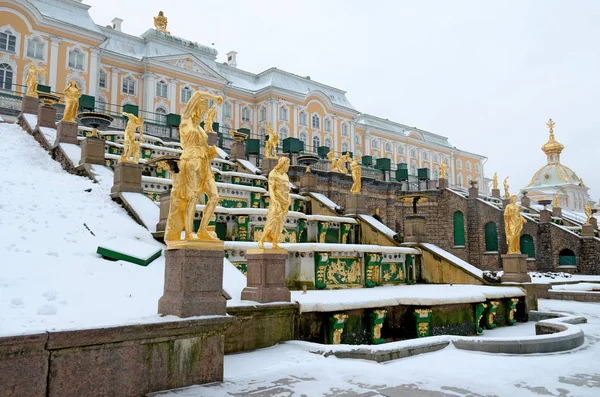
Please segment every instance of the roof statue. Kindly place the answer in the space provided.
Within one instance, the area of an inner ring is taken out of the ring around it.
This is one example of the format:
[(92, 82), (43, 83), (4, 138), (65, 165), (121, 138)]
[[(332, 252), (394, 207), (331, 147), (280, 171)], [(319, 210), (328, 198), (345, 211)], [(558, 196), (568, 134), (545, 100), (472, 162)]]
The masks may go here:
[(560, 192), (561, 191), (557, 190), (553, 201), (553, 208), (560, 208)]
[(166, 34), (170, 34), (170, 32), (166, 30), (167, 26), (167, 17), (164, 16), (163, 11), (159, 11), (159, 12), (158, 16), (154, 17), (154, 25), (156, 30), (160, 32), (162, 32)]
[(497, 190), (499, 185), (499, 182), (497, 172), (495, 172), (493, 176), (493, 189)]
[(505, 195), (505, 199), (509, 199), (511, 198), (509, 192), (509, 186), (507, 180), (508, 182), (509, 177), (508, 176), (504, 179), (503, 186), (504, 184)]
[(586, 225), (590, 225), (593, 216), (593, 212), (591, 206), (592, 205), (588, 202), (585, 206), (585, 213), (587, 218), (586, 221)]

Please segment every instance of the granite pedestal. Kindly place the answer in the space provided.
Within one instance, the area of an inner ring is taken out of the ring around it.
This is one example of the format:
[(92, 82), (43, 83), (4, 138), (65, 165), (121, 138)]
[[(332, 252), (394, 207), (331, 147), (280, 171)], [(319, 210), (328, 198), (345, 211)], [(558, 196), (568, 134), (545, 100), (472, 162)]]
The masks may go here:
[(492, 197), (497, 198), (501, 198), (500, 191), (500, 189), (492, 189)]
[(299, 176), (297, 184), (301, 191), (306, 192), (311, 192), (316, 191), (318, 182), (317, 175), (311, 172), (307, 173), (305, 172)]
[(504, 254), (506, 255), (501, 255), (503, 266), (504, 273), (500, 280), (503, 282), (518, 282), (520, 283), (531, 282), (531, 279), (527, 272), (527, 255), (523, 254)]
[(346, 214), (367, 214), (367, 210), (366, 206), (367, 198), (364, 194), (348, 194), (346, 197), (346, 205), (345, 209)]
[(562, 218), (562, 208), (560, 207), (553, 207), (552, 210), (552, 216), (555, 217)]
[(594, 226), (590, 224), (584, 224), (582, 227), (582, 237), (594, 237)]
[(163, 315), (174, 315), (180, 317), (188, 317), (206, 315), (226, 315), (226, 300), (223, 296), (222, 290), (223, 280), (223, 261), (224, 253), (221, 242), (221, 248), (215, 247), (206, 250), (198, 249), (170, 249), (165, 252), (165, 276), (164, 293), (158, 303), (158, 312)]
[(521, 199), (521, 205), (528, 208), (530, 207), (531, 201), (529, 197), (525, 196), (524, 195)]
[(241, 299), (263, 303), (274, 302), (291, 302), (291, 295), (289, 290), (286, 286), (285, 273), (285, 264), (288, 257), (288, 251), (281, 249), (251, 249), (246, 252), (247, 264), (247, 287), (242, 290)]
[(246, 159), (245, 148), (245, 143), (241, 142), (234, 142), (231, 147), (230, 152), (230, 157), (232, 160), (241, 159)]
[(272, 169), (274, 169), (278, 162), (278, 158), (263, 158), (261, 162), (261, 169), (264, 175), (268, 177), (268, 175)]
[(114, 181), (113, 186), (111, 189), (111, 197), (119, 193), (126, 192), (143, 193), (142, 182), (142, 166), (139, 164), (120, 162), (114, 166)]
[(218, 144), (218, 135), (215, 133), (207, 133), (208, 139), (208, 144), (209, 146), (213, 146)]
[(78, 124), (75, 122), (70, 122), (62, 120), (57, 124), (57, 133), (55, 145), (59, 143), (63, 143), (78, 144), (78, 138), (77, 140), (78, 132)]
[[(105, 142), (103, 139), (92, 137), (87, 137), (82, 141), (81, 148), (81, 158), (79, 164), (92, 164), (105, 165)], [(60, 122), (59, 127), (60, 129)]]
[(470, 187), (468, 191), (468, 198), (471, 199), (475, 199), (479, 198), (479, 191), (477, 187)]
[(54, 107), (47, 105), (40, 105), (37, 112), (38, 122), (37, 127), (45, 127), (57, 129), (56, 122), (56, 110)]
[(542, 223), (549, 223), (551, 220), (551, 212), (548, 210), (544, 209), (540, 211), (540, 215), (539, 222)]
[(24, 96), (22, 100), (22, 103), (21, 114), (25, 114), (24, 113), (37, 115), (40, 102), (38, 98), (36, 97)]
[(404, 242), (410, 242), (417, 243), (426, 242), (427, 231), (426, 222), (426, 217), (419, 215), (411, 215), (407, 216), (404, 222)]
[(448, 180), (445, 178), (440, 178), (438, 181), (438, 189), (446, 189), (448, 186)]
[(503, 208), (505, 208), (509, 203), (510, 205), (510, 199), (503, 198), (502, 200)]

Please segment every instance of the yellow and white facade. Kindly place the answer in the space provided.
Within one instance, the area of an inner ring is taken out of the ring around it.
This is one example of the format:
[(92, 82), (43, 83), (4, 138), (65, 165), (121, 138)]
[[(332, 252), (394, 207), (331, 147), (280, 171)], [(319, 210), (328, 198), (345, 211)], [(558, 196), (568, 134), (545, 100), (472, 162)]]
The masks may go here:
[(89, 6), (74, 0), (0, 0), (0, 91), (22, 96), (24, 80), (30, 60), (48, 69), (48, 78), (40, 78), (40, 84), (49, 85), (53, 91), (62, 92), (71, 79), (75, 79), (83, 93), (95, 97), (97, 109), (119, 114), (125, 104), (137, 105), (148, 122), (164, 123), (167, 114), (180, 112), (194, 90), (201, 89), (223, 96), (224, 100), (216, 120), (223, 130), (246, 128), (250, 130), (253, 138), (265, 139), (267, 123), (271, 123), (279, 133), (281, 139), (293, 137), (303, 140), (308, 151), (327, 145), (338, 152), (352, 151), (357, 156), (370, 155), (375, 158), (388, 157), (395, 163), (407, 163), (411, 174), (416, 175), (416, 168), (430, 167), (432, 178), (436, 180), (442, 161), (448, 165), (449, 184), (466, 187), (469, 180), (476, 180), (483, 186), (484, 156), (462, 151), (452, 146), (445, 137), (359, 112), (346, 98), (345, 91), (275, 68), (255, 74), (237, 68), (237, 52), (227, 53), (227, 62), (217, 62), (217, 53), (215, 49), (150, 28), (139, 37), (124, 33), (121, 28), (123, 21), (115, 17), (109, 27), (96, 25), (88, 14)]

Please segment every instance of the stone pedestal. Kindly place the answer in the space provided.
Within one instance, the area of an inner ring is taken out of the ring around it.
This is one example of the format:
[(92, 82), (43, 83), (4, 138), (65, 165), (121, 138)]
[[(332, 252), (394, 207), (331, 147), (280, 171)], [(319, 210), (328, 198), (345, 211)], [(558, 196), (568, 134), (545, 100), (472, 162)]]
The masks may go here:
[(477, 187), (470, 187), (468, 190), (468, 198), (471, 199), (475, 199), (479, 198), (479, 191)]
[[(92, 137), (87, 137), (82, 141), (81, 148), (81, 158), (79, 164), (92, 164), (105, 165), (105, 142), (103, 139)], [(140, 187), (141, 185), (141, 175), (140, 177)], [(60, 122), (59, 127), (60, 129)]]
[(492, 197), (497, 198), (501, 198), (500, 193), (500, 189), (492, 189)]
[(111, 191), (111, 196), (112, 196), (118, 193), (126, 192), (143, 193), (142, 184), (142, 166), (139, 164), (119, 162), (114, 166), (114, 182)]
[(218, 135), (215, 133), (207, 133), (208, 139), (208, 144), (209, 146), (213, 146), (218, 144)]
[(170, 207), (170, 200), (171, 190), (161, 193), (160, 199), (159, 214), (159, 221), (156, 226), (156, 232), (164, 232), (166, 229), (166, 225), (169, 213)]
[(63, 143), (78, 144), (78, 138), (77, 140), (78, 132), (78, 124), (75, 122), (70, 122), (62, 120), (57, 124), (57, 133), (55, 145), (59, 143)]
[(297, 184), (301, 191), (306, 192), (314, 192), (317, 188), (317, 175), (313, 173), (308, 173), (304, 172), (306, 173), (301, 174), (298, 179)]
[(584, 224), (582, 227), (582, 237), (594, 237), (594, 229), (593, 225), (589, 224)]
[(45, 105), (40, 105), (37, 112), (38, 122), (37, 127), (45, 127), (52, 128), (56, 129), (56, 110), (54, 107)]
[(553, 207), (552, 212), (552, 216), (555, 217), (562, 218), (562, 208), (558, 207)]
[(291, 295), (289, 290), (286, 286), (285, 273), (285, 264), (288, 257), (288, 251), (281, 249), (249, 249), (246, 254), (247, 262), (247, 287), (242, 290), (241, 299), (263, 303), (274, 302), (291, 302)]
[(272, 169), (274, 169), (278, 162), (278, 158), (273, 158), (275, 159), (269, 158), (263, 158), (261, 164), (261, 169), (264, 175), (268, 177), (268, 175)]
[(509, 203), (510, 205), (510, 199), (504, 199), (503, 197), (502, 201), (503, 207), (504, 209)]
[(165, 276), (164, 293), (158, 304), (158, 313), (164, 315), (174, 315), (180, 317), (188, 317), (206, 315), (226, 315), (226, 300), (222, 295), (223, 272), (223, 260), (224, 252), (222, 248), (209, 250), (191, 249), (184, 249), (166, 250), (165, 255)]
[(521, 199), (521, 205), (528, 208), (530, 207), (530, 203), (531, 201), (529, 197), (525, 196), (524, 195)]
[(299, 153), (292, 152), (290, 155), (290, 165), (298, 165), (298, 160), (297, 162), (298, 154)]
[(404, 180), (402, 180), (401, 182), (400, 180), (401, 190), (402, 191), (408, 191), (409, 189), (408, 181)]
[(38, 112), (38, 107), (39, 109), (40, 102), (38, 98), (28, 96), (24, 96), (22, 100), (22, 103), (21, 114), (25, 113), (30, 114), (34, 114), (35, 116)]
[(428, 188), (428, 181), (426, 180), (419, 180), (419, 190), (422, 191), (427, 190)]
[(448, 188), (448, 180), (445, 178), (440, 178), (438, 181), (438, 189), (444, 189)]
[(420, 215), (411, 215), (407, 216), (404, 222), (404, 242), (406, 243), (410, 242), (413, 243), (417, 243), (426, 242), (427, 230), (425, 217)]
[(242, 159), (246, 159), (245, 148), (245, 143), (241, 142), (234, 142), (231, 147), (230, 152), (230, 156), (231, 160)]
[(598, 227), (598, 223), (597, 218), (593, 217), (590, 220), (590, 224), (592, 225), (594, 229), (597, 229)]
[(258, 155), (256, 154), (249, 154), (248, 157), (248, 161), (252, 164), (256, 166), (258, 166)]
[(521, 254), (504, 254), (506, 255), (501, 255), (503, 266), (504, 273), (500, 280), (503, 282), (518, 282), (520, 283), (531, 282), (531, 279), (527, 272), (527, 255)]
[(551, 222), (551, 213), (549, 210), (545, 210), (545, 209), (540, 211), (540, 223), (547, 223)]
[(331, 170), (331, 161), (326, 159), (322, 159), (318, 161), (322, 164), (322, 170), (326, 172), (330, 172)]
[(366, 195), (358, 193), (360, 194), (348, 194), (346, 197), (346, 203), (345, 212), (347, 215), (354, 214), (367, 214), (366, 201)]

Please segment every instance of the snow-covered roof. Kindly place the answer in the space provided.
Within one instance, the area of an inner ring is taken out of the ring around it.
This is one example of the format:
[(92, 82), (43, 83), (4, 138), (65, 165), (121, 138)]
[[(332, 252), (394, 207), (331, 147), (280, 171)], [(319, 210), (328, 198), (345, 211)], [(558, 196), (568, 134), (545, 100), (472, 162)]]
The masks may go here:
[(92, 19), (88, 12), (89, 6), (80, 2), (69, 0), (28, 0), (42, 15), (44, 17), (51, 20), (76, 26), (90, 30), (94, 32), (100, 33), (100, 31)]

